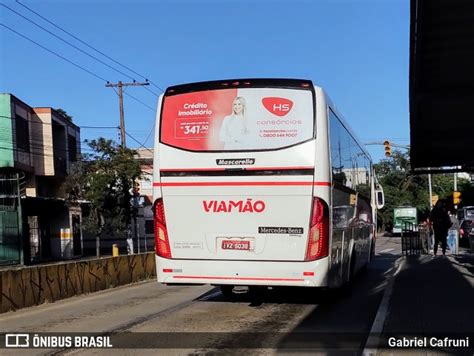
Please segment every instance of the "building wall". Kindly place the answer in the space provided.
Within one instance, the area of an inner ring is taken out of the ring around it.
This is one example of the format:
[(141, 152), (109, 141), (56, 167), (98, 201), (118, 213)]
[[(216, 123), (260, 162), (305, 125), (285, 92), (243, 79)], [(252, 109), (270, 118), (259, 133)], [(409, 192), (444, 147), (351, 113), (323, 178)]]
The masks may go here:
[(14, 167), (13, 144), (13, 123), (11, 109), (11, 95), (7, 94), (0, 94), (0, 167)]
[(35, 155), (35, 160), (34, 164), (35, 170), (35, 174), (39, 176), (54, 176), (53, 142), (52, 129), (51, 108), (34, 108), (33, 111), (32, 120), (34, 123), (32, 126), (32, 140), (39, 143), (33, 147), (33, 152)]
[[(80, 131), (78, 127), (64, 118), (52, 108), (33, 108), (33, 119), (40, 124), (34, 125), (33, 137), (37, 140), (41, 140), (42, 144), (37, 147), (37, 153), (43, 156), (35, 163), (35, 169), (36, 175), (43, 176), (56, 176), (62, 172), (56, 172), (54, 163), (55, 157), (63, 162), (67, 173), (69, 172), (71, 167), (70, 152), (76, 152), (78, 156), (80, 153)], [(75, 137), (75, 147), (70, 147), (68, 136)]]

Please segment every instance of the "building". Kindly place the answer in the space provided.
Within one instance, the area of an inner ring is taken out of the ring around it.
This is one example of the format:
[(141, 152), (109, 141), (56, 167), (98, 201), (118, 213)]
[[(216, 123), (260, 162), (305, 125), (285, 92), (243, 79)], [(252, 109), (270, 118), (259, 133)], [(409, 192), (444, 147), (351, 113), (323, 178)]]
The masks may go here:
[(40, 108), (33, 108), (11, 94), (0, 94), (0, 238), (0, 264), (31, 263), (41, 261), (68, 259), (82, 254), (81, 229), (81, 210), (79, 206), (67, 206), (66, 202), (61, 198), (60, 187), (80, 153), (80, 129), (62, 112), (48, 107)]

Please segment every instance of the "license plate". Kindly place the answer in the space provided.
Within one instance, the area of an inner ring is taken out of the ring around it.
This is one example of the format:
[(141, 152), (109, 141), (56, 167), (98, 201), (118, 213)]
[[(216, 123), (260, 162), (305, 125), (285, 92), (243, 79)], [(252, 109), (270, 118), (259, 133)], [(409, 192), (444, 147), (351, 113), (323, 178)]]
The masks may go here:
[(250, 249), (250, 241), (242, 240), (243, 241), (237, 240), (223, 240), (221, 245), (222, 249), (227, 250), (245, 250), (249, 251)]

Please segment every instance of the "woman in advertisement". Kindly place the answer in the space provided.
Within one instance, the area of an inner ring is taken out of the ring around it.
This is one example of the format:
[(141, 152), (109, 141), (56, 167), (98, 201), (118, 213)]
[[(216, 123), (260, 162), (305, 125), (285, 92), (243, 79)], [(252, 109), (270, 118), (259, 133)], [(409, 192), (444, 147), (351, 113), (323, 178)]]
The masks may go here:
[(233, 100), (232, 107), (232, 114), (225, 117), (220, 131), (219, 137), (220, 141), (224, 142), (224, 150), (246, 148), (245, 143), (246, 139), (249, 135), (249, 131), (247, 127), (246, 109), (246, 100), (242, 97), (237, 97)]

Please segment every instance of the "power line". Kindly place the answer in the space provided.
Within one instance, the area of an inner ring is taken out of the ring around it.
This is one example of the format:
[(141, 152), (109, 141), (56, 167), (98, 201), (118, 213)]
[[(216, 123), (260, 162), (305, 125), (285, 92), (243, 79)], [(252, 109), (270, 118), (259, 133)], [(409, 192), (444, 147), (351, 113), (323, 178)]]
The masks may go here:
[[(24, 35), (18, 32), (6, 25), (2, 23), (0, 23), (0, 25), (6, 28), (12, 32), (25, 39), (35, 44), (45, 50), (51, 53), (69, 63), (97, 78), (108, 83), (109, 83), (109, 81), (102, 77), (83, 67), (73, 62), (61, 55), (49, 49), (35, 41)], [(130, 95), (131, 94), (125, 94), (131, 97), (138, 102), (150, 109), (154, 111), (154, 109), (146, 104), (144, 103), (140, 100)]]
[[(29, 137), (28, 144), (28, 149), (48, 150), (55, 151), (67, 152), (71, 150), (64, 148), (59, 148), (58, 145), (44, 143), (46, 142), (42, 139), (39, 139), (31, 137)], [(84, 142), (80, 142), (77, 139), (75, 143), (79, 142), (79, 147), (80, 147), (81, 150), (90, 148), (90, 146), (86, 146), (85, 147)], [(21, 148), (24, 152), (31, 152), (29, 151), (24, 150), (26, 149)], [(8, 147), (3, 146), (4, 149), (7, 149)], [(3, 143), (7, 143), (4, 140)], [(75, 148), (78, 145), (74, 145)]]
[[(107, 58), (117, 64), (135, 74), (141, 77), (157, 88), (164, 92), (164, 89), (150, 81), (146, 77), (121, 63), (107, 55), (71, 33), (67, 31), (61, 27), (30, 8), (22, 3), (18, 0), (16, 0), (17, 3), (31, 12), (35, 14), (58, 29), (62, 31), (75, 39), (93, 50)], [(146, 89), (155, 95), (158, 96), (157, 94), (147, 88)]]
[[(123, 87), (132, 86), (145, 86), (150, 84), (147, 82), (143, 83), (139, 83), (135, 81), (132, 83), (124, 83), (120, 81), (116, 84), (107, 82), (106, 87), (111, 87), (115, 92), (115, 87), (119, 88), (118, 89), (119, 104), (120, 126), (120, 131), (121, 145), (125, 147), (126, 146), (125, 131), (125, 122), (123, 106)], [(136, 98), (132, 97), (136, 100), (140, 101)], [(145, 105), (147, 104), (141, 103)]]
[(140, 145), (139, 147), (142, 147), (152, 153), (154, 153), (153, 151), (148, 148), (144, 146), (144, 144), (139, 141), (129, 134), (130, 133), (125, 132), (127, 136), (131, 138), (134, 141)]
[(137, 98), (133, 96), (125, 91), (124, 90), (124, 94), (128, 96), (138, 102), (145, 106), (154, 112), (156, 111), (155, 109), (148, 105), (143, 102)]
[(84, 71), (100, 80), (107, 82), (107, 80), (106, 79), (75, 63), (55, 52), (45, 47), (37, 42), (18, 32), (14, 30), (8, 26), (2, 23), (0, 23), (0, 25), (6, 28), (12, 32), (25, 39), (35, 44), (45, 50), (51, 53), (69, 63)]
[(78, 126), (82, 129), (119, 129), (119, 127), (117, 126)]
[[(116, 126), (78, 126), (71, 122), (74, 125), (79, 128), (90, 129), (117, 129), (120, 127)], [(34, 124), (49, 125), (59, 125), (61, 124), (51, 123), (46, 123), (41, 121), (37, 121), (20, 117), (21, 120), (26, 120), (24, 121), (30, 122)], [(11, 120), (15, 120), (16, 119), (15, 117), (0, 115), (0, 118), (6, 118)]]
[(144, 146), (145, 145), (151, 136), (151, 135), (154, 131), (155, 127), (155, 121), (154, 123), (144, 142)]
[(127, 77), (132, 80), (134, 80), (134, 78), (119, 70), (113, 67), (101, 60), (85, 51), (78, 47), (52, 32), (38, 24), (32, 20), (26, 17), (14, 10), (4, 4), (0, 3), (0, 5), (1, 5), (17, 15), (28, 21), (61, 41), (65, 43), (84, 54), (115, 71)]

